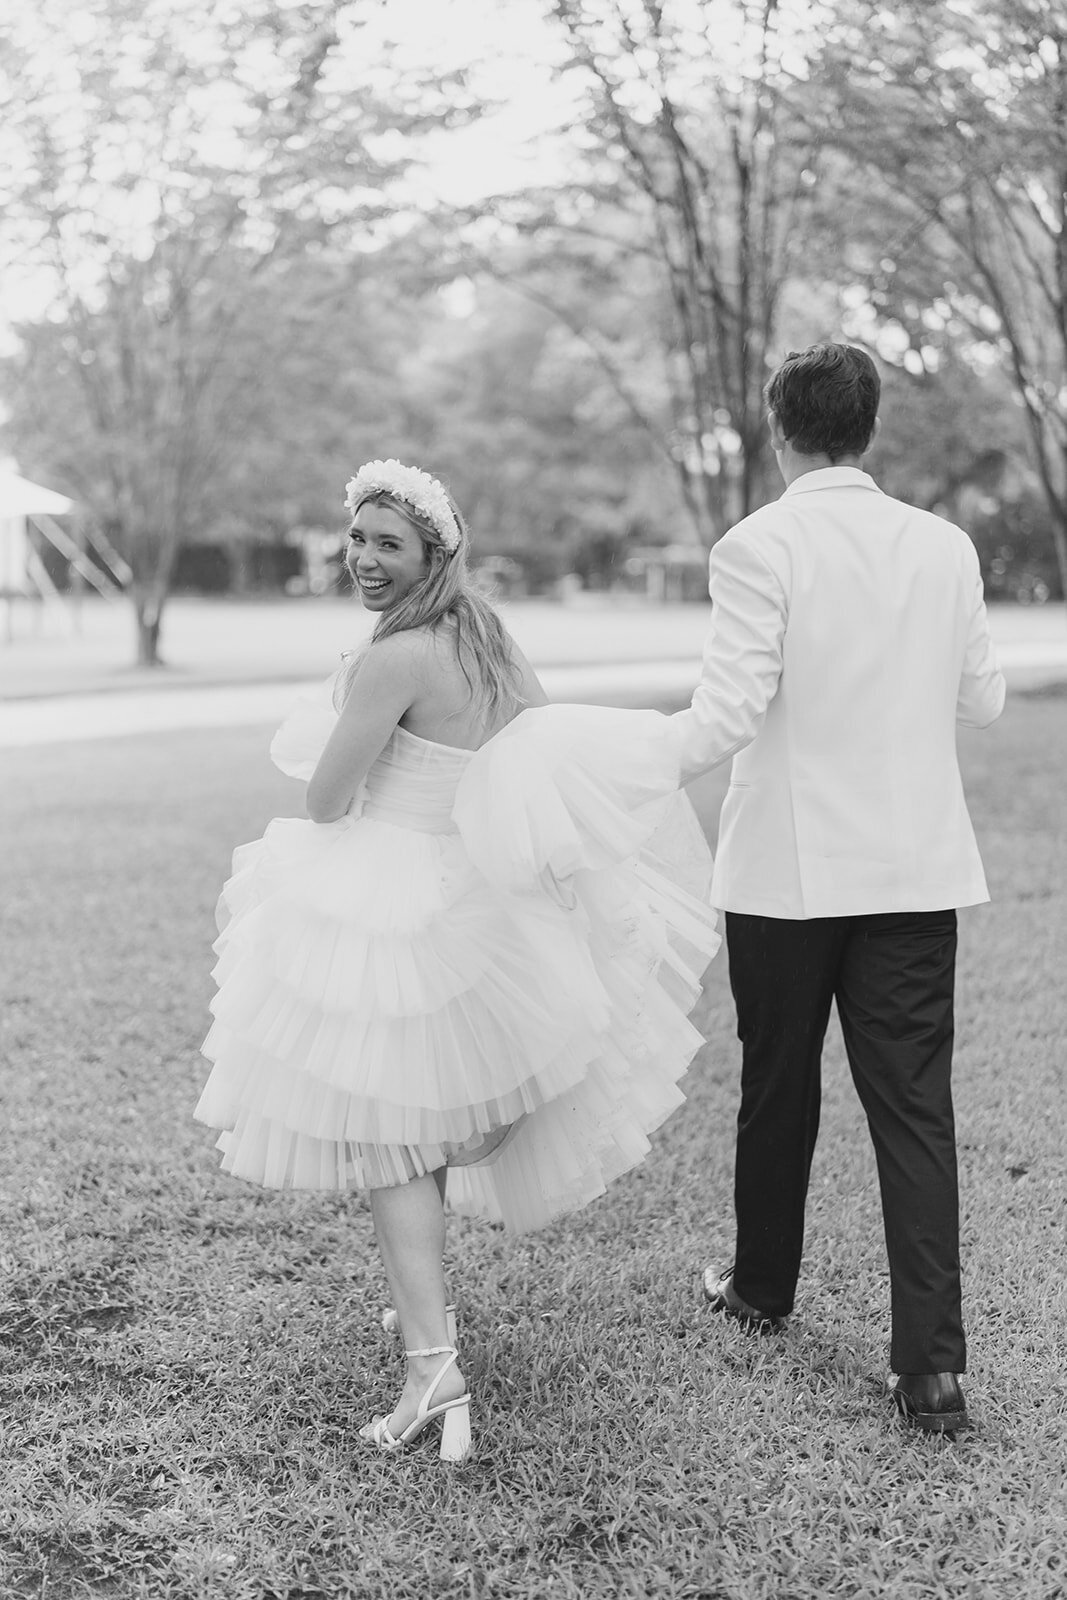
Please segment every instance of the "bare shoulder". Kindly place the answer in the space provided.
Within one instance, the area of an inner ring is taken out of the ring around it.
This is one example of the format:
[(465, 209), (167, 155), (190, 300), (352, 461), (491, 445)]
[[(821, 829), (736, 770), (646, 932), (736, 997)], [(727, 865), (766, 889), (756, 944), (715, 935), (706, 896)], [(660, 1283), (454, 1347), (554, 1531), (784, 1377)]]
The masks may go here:
[(368, 692), (376, 692), (385, 687), (401, 691), (415, 692), (425, 677), (428, 646), (424, 630), (406, 630), (370, 642), (361, 652), (350, 682), (351, 691), (347, 703), (363, 698)]
[(363, 662), (376, 671), (417, 672), (433, 655), (435, 646), (431, 630), (419, 628), (403, 630), (372, 641), (365, 652)]

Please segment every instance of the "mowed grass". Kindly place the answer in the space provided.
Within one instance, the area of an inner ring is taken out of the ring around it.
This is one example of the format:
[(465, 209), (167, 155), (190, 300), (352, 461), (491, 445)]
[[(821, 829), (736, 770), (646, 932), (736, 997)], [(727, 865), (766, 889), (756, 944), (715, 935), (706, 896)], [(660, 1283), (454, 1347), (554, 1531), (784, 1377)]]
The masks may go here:
[[(709, 1041), (689, 1076), (689, 1104), (658, 1134), (653, 1158), (587, 1211), (539, 1236), (514, 1240), (482, 1224), (452, 1223), (449, 1261), (475, 1403), (476, 1450), (464, 1468), (441, 1466), (431, 1444), (399, 1460), (370, 1454), (356, 1430), (396, 1389), (399, 1355), (377, 1324), (385, 1293), (363, 1199), (265, 1194), (219, 1175), (211, 1134), (190, 1119), (207, 1068), (198, 1054), (210, 992), (212, 907), (234, 843), (256, 836), (272, 813), (299, 811), (299, 791), (267, 766), (265, 730), (211, 731), (3, 753), (3, 1042), (0, 1594), (51, 1600), (82, 1595), (281, 1600), (657, 1596), (691, 1600), (803, 1600), (870, 1596), (1048, 1600), (1067, 1594), (1067, 1387), (1064, 1380), (1067, 994), (1067, 697), (1016, 699), (996, 729), (965, 737), (962, 756), (995, 904), (962, 914), (956, 1071), (973, 1430), (956, 1442), (904, 1434), (884, 1398), (889, 1295), (873, 1160), (834, 1024), (827, 1054), (824, 1122), (812, 1185), (806, 1265), (796, 1314), (784, 1338), (754, 1342), (703, 1309), (699, 1268), (730, 1259), (733, 1127), (738, 1059), (724, 958), (713, 964), (698, 1021)], [(693, 794), (712, 827), (724, 780), (710, 777)]]

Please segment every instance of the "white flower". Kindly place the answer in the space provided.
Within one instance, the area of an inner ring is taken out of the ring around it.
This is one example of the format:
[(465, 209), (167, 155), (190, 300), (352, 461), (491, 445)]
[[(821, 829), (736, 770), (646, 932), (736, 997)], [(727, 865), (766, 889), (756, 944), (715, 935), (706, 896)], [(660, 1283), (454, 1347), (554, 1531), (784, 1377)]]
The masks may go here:
[(445, 492), (439, 481), (420, 469), (404, 465), (395, 458), (376, 460), (364, 464), (346, 485), (345, 505), (350, 512), (372, 491), (384, 490), (402, 500), (430, 521), (446, 549), (454, 553), (460, 542), (459, 528)]

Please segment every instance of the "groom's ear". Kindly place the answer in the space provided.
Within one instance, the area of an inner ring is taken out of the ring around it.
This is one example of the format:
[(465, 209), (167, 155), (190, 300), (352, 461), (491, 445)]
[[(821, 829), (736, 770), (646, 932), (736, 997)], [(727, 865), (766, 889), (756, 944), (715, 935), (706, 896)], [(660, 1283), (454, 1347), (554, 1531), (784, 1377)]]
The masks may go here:
[(876, 415), (865, 449), (864, 454), (872, 448), (881, 429), (881, 417)]
[(768, 413), (768, 425), (771, 444), (773, 449), (777, 452), (784, 448), (787, 442), (777, 415), (773, 410)]

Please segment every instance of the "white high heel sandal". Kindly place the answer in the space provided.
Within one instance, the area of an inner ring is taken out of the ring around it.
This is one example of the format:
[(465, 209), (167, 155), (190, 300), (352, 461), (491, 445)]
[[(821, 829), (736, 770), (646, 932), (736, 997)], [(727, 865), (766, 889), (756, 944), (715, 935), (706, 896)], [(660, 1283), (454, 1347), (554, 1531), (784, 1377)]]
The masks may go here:
[(456, 1463), (464, 1461), (471, 1450), (470, 1393), (433, 1405), (433, 1397), (443, 1377), (456, 1364), (457, 1352), (454, 1347), (446, 1346), (404, 1351), (408, 1357), (426, 1357), (442, 1355), (447, 1357), (428, 1385), (419, 1403), (415, 1419), (395, 1438), (388, 1428), (388, 1417), (379, 1417), (360, 1432), (383, 1453), (396, 1453), (414, 1441), (423, 1430), (439, 1417), (443, 1420), (439, 1456), (441, 1460)]

